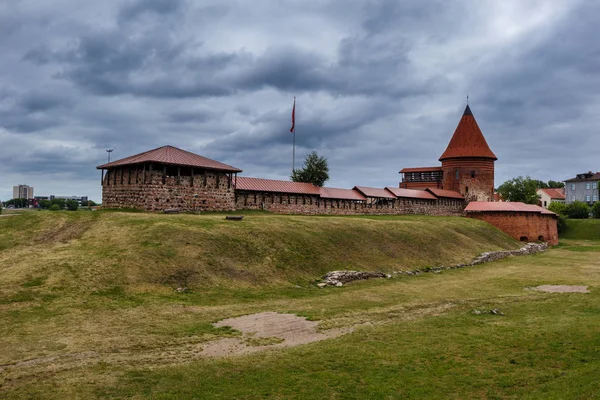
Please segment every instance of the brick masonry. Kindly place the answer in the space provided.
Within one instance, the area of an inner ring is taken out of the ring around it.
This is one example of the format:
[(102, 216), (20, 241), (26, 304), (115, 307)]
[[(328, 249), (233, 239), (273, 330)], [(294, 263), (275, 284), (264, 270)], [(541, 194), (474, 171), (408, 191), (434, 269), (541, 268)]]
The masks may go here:
[(558, 240), (557, 221), (555, 215), (523, 212), (469, 212), (466, 217), (479, 219), (488, 223), (496, 227), (510, 236), (517, 240), (524, 241), (545, 241), (552, 245), (558, 245)]
[(102, 202), (104, 208), (135, 208), (150, 211), (161, 211), (167, 209), (176, 208), (182, 211), (235, 211), (234, 190), (230, 178), (226, 173), (208, 170), (194, 176), (165, 176), (163, 181), (163, 171), (153, 171), (128, 168), (111, 168), (103, 179)]
[(400, 199), (379, 203), (360, 202), (347, 200), (323, 199), (318, 196), (286, 194), (267, 192), (253, 192), (236, 191), (236, 208), (242, 210), (263, 210), (283, 214), (303, 214), (316, 215), (320, 214), (333, 215), (413, 215), (411, 214), (446, 216), (459, 216), (463, 214), (465, 204), (462, 200), (450, 199), (426, 200), (418, 199)]

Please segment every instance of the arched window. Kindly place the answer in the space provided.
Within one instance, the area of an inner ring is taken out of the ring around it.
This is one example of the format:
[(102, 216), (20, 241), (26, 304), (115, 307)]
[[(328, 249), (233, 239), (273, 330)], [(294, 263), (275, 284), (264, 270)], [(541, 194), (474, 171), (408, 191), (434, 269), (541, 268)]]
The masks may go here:
[(471, 171), (471, 178), (475, 178), (475, 171)]
[(459, 178), (459, 172), (458, 168), (455, 172), (455, 179), (458, 180)]

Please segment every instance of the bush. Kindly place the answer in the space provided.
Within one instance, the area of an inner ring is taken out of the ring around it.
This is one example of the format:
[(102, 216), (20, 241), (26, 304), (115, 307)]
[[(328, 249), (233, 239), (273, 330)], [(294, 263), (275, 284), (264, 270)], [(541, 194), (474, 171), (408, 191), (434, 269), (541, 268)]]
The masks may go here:
[(563, 216), (567, 215), (566, 211), (567, 209), (567, 204), (566, 204), (562, 202), (551, 202), (548, 207), (548, 210), (560, 215), (564, 215)]
[(564, 232), (567, 228), (568, 227), (567, 223), (567, 219), (564, 215), (558, 214), (557, 225), (558, 234)]
[(596, 202), (595, 202), (591, 210), (594, 218), (600, 218), (600, 201)]
[(57, 211), (61, 210), (61, 207), (57, 204), (52, 204), (54, 205), (50, 206), (49, 210), (53, 211)]
[(48, 209), (52, 206), (52, 202), (49, 200), (40, 200), (38, 203), (40, 207), (40, 208), (44, 209)]
[(66, 202), (66, 206), (68, 210), (75, 211), (79, 208), (79, 204), (77, 201), (73, 200), (67, 200)]
[(0, 216), (2, 213), (2, 203), (0, 203)]
[(569, 218), (576, 219), (584, 219), (589, 218), (590, 208), (585, 202), (579, 201), (575, 201), (568, 205), (567, 206), (566, 210), (566, 214)]

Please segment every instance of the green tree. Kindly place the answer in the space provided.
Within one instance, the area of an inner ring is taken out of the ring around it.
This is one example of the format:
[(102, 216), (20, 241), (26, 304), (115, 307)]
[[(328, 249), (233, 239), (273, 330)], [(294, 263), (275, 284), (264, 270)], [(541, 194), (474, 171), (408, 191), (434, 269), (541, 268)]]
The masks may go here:
[(60, 209), (64, 209), (65, 207), (66, 201), (67, 200), (63, 199), (56, 198), (51, 200), (52, 201), (52, 205), (58, 205)]
[(294, 171), (291, 176), (292, 181), (297, 182), (303, 182), (312, 183), (313, 185), (321, 187), (329, 180), (329, 169), (327, 160), (323, 157), (318, 155), (315, 150), (306, 156), (303, 167)]
[(544, 189), (549, 188), (549, 186), (546, 182), (539, 180), (535, 180), (536, 184), (538, 189)]
[(44, 209), (48, 209), (52, 206), (52, 202), (49, 200), (40, 200), (38, 203), (40, 207), (40, 208)]
[(598, 201), (594, 203), (591, 210), (594, 218), (600, 218), (600, 201)]
[(561, 202), (551, 202), (548, 206), (548, 210), (560, 215), (566, 216), (567, 205), (565, 203)]
[(66, 203), (65, 203), (68, 210), (75, 211), (79, 208), (79, 203), (75, 200), (67, 200)]
[(528, 204), (537, 204), (539, 200), (537, 193), (538, 181), (533, 179), (528, 176), (524, 178), (520, 176), (504, 182), (498, 189), (498, 192), (505, 201), (516, 202), (522, 202)]
[(87, 204), (89, 208), (90, 207), (97, 206), (97, 203), (91, 200), (88, 200)]
[(0, 202), (0, 216), (2, 213), (2, 202)]
[(584, 202), (578, 200), (568, 204), (566, 209), (566, 213), (569, 218), (576, 219), (584, 219), (589, 217), (590, 207)]
[(551, 188), (564, 188), (565, 185), (564, 182), (562, 182), (556, 181), (550, 180), (548, 182), (548, 187)]
[(52, 204), (50, 208), (48, 209), (52, 211), (57, 211), (61, 210), (61, 207), (57, 204)]

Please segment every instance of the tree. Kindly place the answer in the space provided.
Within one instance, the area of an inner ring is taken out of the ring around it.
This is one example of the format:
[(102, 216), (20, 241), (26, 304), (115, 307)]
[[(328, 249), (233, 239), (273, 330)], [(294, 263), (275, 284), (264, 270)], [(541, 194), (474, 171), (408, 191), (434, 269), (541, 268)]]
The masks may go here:
[(566, 213), (569, 218), (576, 219), (584, 219), (589, 217), (590, 207), (584, 202), (578, 200), (569, 204), (566, 209)]
[(505, 182), (498, 188), (498, 192), (505, 201), (516, 202), (522, 202), (528, 204), (537, 204), (539, 200), (537, 193), (538, 181), (533, 179), (528, 176), (524, 178), (521, 176)]
[(600, 218), (600, 201), (598, 201), (594, 203), (591, 210), (594, 218)]
[(561, 202), (551, 202), (548, 206), (548, 210), (560, 215), (566, 216), (567, 205), (565, 203)]
[(550, 180), (548, 182), (548, 187), (551, 188), (564, 188), (565, 185), (564, 182), (561, 182)]
[(48, 209), (52, 211), (57, 211), (61, 210), (60, 206), (57, 204), (52, 204), (50, 208)]
[(320, 187), (324, 185), (327, 180), (329, 180), (329, 170), (327, 160), (323, 157), (318, 155), (315, 150), (306, 156), (303, 167), (294, 171), (291, 176), (292, 181), (297, 182), (307, 182)]
[(66, 202), (66, 206), (68, 210), (75, 211), (77, 211), (79, 204), (76, 200), (67, 200)]
[(39, 207), (43, 209), (49, 209), (52, 205), (52, 201), (48, 200), (40, 200), (38, 203)]
[(66, 201), (65, 199), (55, 198), (51, 200), (53, 205), (58, 205), (60, 209), (64, 209), (65, 207)]

